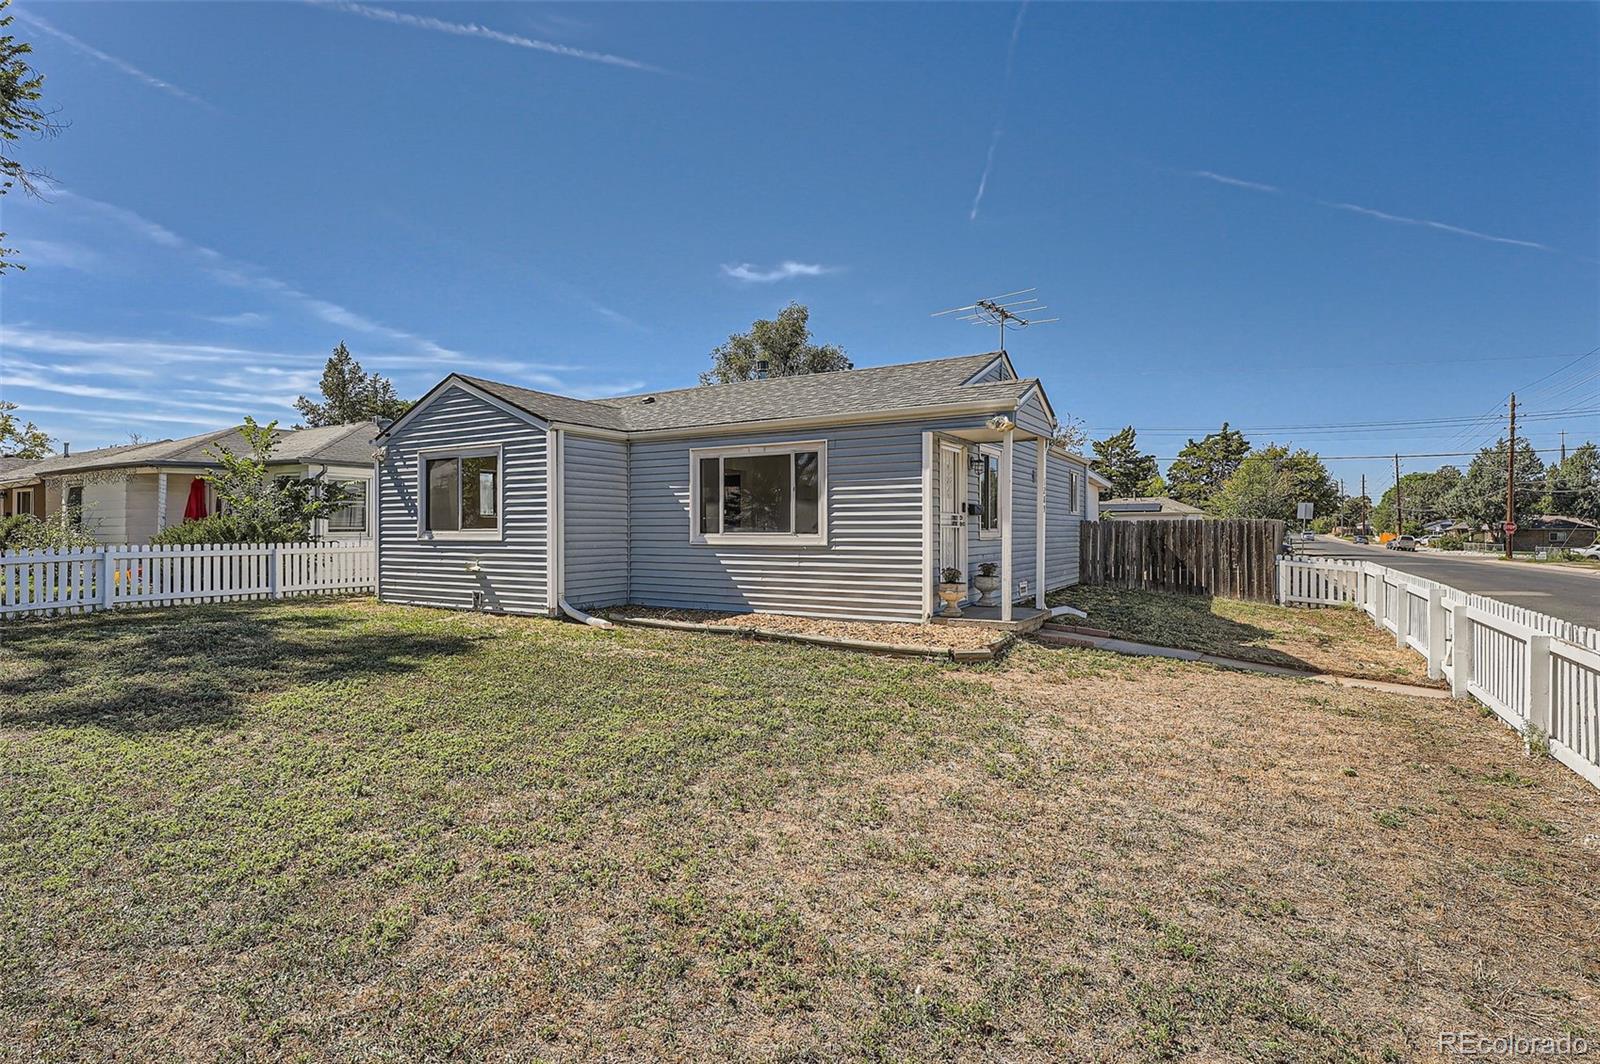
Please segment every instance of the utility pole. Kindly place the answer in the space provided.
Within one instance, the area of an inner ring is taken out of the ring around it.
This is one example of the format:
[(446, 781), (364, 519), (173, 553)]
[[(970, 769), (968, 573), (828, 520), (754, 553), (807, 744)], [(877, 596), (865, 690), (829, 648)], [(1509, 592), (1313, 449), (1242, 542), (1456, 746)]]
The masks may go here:
[(1567, 458), (1567, 453), (1565, 441), (1566, 430), (1560, 430), (1560, 462), (1564, 464)]
[(1366, 477), (1364, 472), (1361, 476), (1361, 487), (1360, 491), (1361, 503), (1361, 528), (1358, 530), (1364, 534), (1370, 534), (1370, 522), (1369, 503), (1366, 490)]
[(1509, 439), (1507, 461), (1506, 502), (1505, 524), (1503, 529), (1505, 537), (1505, 558), (1510, 561), (1513, 556), (1512, 544), (1515, 530), (1514, 491), (1515, 450), (1516, 438), (1516, 404), (1515, 393), (1510, 395), (1509, 420)]
[(1403, 502), (1400, 478), (1400, 466), (1398, 453), (1394, 457), (1395, 493), (1395, 532), (1397, 537), (1403, 533)]

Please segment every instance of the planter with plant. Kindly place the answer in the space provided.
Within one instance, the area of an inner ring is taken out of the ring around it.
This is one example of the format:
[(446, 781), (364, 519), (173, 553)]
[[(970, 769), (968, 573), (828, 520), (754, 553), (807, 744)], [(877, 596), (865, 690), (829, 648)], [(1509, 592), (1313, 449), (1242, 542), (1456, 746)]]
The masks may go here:
[(989, 561), (980, 564), (973, 585), (982, 593), (977, 605), (983, 606), (992, 606), (998, 604), (994, 593), (999, 588), (999, 567), (997, 563)]
[(940, 574), (941, 581), (937, 588), (940, 599), (945, 603), (939, 615), (945, 617), (961, 617), (960, 603), (966, 596), (966, 587), (961, 570), (953, 567), (945, 567)]

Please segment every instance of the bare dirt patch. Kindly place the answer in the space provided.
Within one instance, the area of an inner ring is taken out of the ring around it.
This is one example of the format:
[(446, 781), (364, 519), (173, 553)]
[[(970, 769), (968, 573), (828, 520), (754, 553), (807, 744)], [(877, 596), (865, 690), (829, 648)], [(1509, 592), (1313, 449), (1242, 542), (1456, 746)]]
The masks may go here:
[(662, 619), (740, 629), (754, 629), (936, 649), (983, 649), (999, 641), (1000, 634), (991, 629), (946, 625), (831, 620), (761, 612), (737, 614), (700, 610), (654, 608), (630, 606), (606, 611), (608, 615)]

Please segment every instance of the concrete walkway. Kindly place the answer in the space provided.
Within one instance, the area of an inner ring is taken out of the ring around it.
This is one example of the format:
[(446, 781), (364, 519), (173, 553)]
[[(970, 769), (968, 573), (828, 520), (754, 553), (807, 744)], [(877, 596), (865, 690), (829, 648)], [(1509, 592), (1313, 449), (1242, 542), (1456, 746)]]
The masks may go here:
[(1156, 657), (1203, 663), (1219, 667), (1289, 678), (1308, 680), (1337, 686), (1366, 689), (1418, 697), (1447, 700), (1451, 697), (1448, 690), (1406, 684), (1334, 675), (1219, 656), (1186, 649), (1167, 647), (1093, 635), (1055, 630), (1047, 627), (1034, 634), (1033, 638), (1049, 644), (1097, 649), (1130, 656)]

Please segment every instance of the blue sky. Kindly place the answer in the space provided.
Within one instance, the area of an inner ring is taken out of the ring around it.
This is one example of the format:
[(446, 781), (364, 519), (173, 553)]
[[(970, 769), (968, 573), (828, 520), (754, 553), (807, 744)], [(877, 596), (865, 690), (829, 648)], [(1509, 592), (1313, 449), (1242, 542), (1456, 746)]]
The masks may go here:
[[(1007, 344), (1020, 367), (1098, 436), (1130, 421), (1161, 458), (1222, 420), (1334, 455), (1469, 449), (1494, 436), (1494, 423), (1415, 424), (1490, 414), (1519, 386), (1533, 414), (1600, 407), (1592, 348), (1600, 344), (1600, 14), (1596, 5), (957, 5), (63, 4), (22, 0), (13, 7), (68, 129), (19, 151), (60, 183), (45, 203), (6, 195), (3, 223), (31, 269), (6, 276), (0, 296), (0, 394), (75, 448), (200, 431), (250, 414), (285, 418), (338, 340), (413, 397), (453, 368), (579, 396), (692, 384), (716, 342), (795, 299), (811, 305), (815, 333), (866, 365), (986, 350), (993, 334), (929, 313), (981, 295), (1034, 286), (1061, 318)], [(1529, 420), (1537, 446), (1600, 432), (1594, 413)], [(1387, 482), (1391, 463), (1339, 461), (1335, 475)]]

